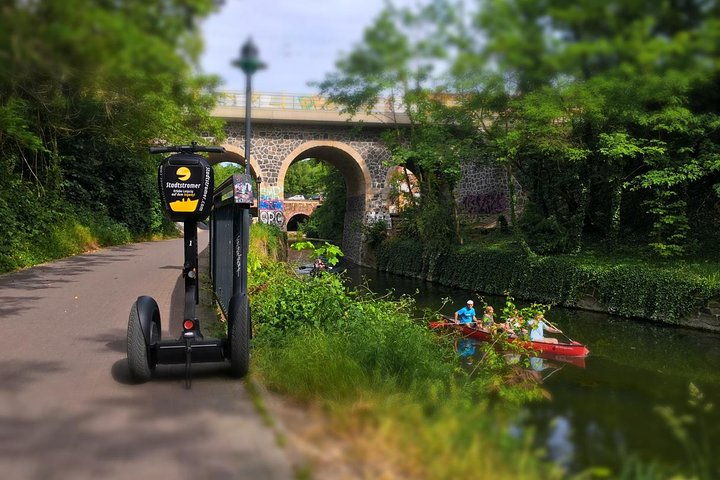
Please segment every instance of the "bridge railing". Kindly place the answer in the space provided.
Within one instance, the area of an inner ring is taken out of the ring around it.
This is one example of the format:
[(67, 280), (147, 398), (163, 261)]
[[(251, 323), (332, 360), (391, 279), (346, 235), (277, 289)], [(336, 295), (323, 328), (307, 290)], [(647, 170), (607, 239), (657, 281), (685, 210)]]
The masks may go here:
[[(256, 108), (262, 108), (284, 110), (326, 111), (341, 112), (340, 106), (331, 102), (327, 98), (317, 95), (300, 95), (280, 93), (262, 93), (258, 92), (251, 95), (251, 107)], [(217, 106), (226, 107), (245, 107), (246, 103), (245, 92), (235, 91), (222, 91)], [(389, 98), (377, 103), (369, 110), (373, 113), (401, 113), (405, 111), (401, 102), (397, 101), (393, 103)]]

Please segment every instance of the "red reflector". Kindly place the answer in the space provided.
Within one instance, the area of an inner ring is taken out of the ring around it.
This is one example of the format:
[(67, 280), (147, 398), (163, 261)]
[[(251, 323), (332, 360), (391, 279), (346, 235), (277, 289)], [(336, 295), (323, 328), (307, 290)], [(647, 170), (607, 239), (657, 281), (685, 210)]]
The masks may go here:
[(183, 328), (186, 330), (193, 330), (194, 328), (194, 322), (191, 320), (185, 320), (183, 324)]

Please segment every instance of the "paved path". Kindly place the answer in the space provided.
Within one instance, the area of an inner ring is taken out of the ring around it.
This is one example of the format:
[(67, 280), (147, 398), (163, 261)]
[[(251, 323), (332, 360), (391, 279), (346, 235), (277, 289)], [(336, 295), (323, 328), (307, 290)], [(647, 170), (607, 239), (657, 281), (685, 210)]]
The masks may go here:
[[(278, 447), (273, 432), (262, 423), (241, 380), (230, 378), (227, 365), (207, 364), (196, 366), (192, 391), (184, 390), (184, 366), (158, 366), (156, 378), (147, 384), (133, 385), (129, 382), (126, 357), (126, 329), (130, 306), (139, 295), (152, 295), (159, 303), (163, 324), (163, 336), (179, 336), (182, 311), (182, 239), (138, 244), (102, 250), (0, 277), (0, 479), (134, 479), (138, 478), (283, 480), (293, 478), (290, 463), (284, 451)], [(207, 232), (200, 231), (200, 246), (207, 242)], [(171, 309), (176, 316), (168, 322)]]

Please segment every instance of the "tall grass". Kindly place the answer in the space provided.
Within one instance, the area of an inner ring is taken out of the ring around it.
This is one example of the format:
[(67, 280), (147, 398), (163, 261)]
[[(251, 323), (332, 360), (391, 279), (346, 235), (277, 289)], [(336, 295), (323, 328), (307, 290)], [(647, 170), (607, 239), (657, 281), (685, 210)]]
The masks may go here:
[(558, 468), (541, 460), (541, 455), (532, 449), (529, 435), (514, 435), (511, 428), (516, 402), (538, 397), (537, 390), (520, 388), (511, 395), (508, 390), (488, 388), (501, 380), (502, 370), (489, 363), (471, 377), (460, 367), (451, 341), (440, 337), (408, 317), (412, 300), (407, 298), (396, 301), (369, 297), (345, 289), (337, 277), (326, 273), (317, 277), (298, 278), (285, 265), (267, 264), (252, 276), (251, 286), (254, 330), (252, 372), (268, 387), (307, 403), (319, 405), (331, 413), (338, 434), (351, 438), (367, 463), (380, 458), (410, 478), (452, 479), (460, 476), (477, 479), (490, 478), (560, 478), (563, 474)]

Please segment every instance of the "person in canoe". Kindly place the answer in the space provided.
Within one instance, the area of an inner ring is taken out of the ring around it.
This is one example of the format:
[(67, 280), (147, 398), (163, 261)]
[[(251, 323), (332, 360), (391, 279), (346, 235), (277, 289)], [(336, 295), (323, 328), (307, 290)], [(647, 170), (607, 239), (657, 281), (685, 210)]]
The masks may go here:
[(490, 305), (486, 305), (484, 311), (483, 315), (480, 322), (478, 322), (477, 327), (485, 331), (489, 331), (493, 328), (495, 324), (494, 319), (494, 308)]
[(512, 337), (522, 337), (527, 335), (526, 322), (522, 311), (518, 310), (512, 303), (508, 303), (508, 306), (502, 311), (505, 317), (505, 321), (499, 324), (500, 328)]
[(469, 326), (470, 325), (477, 322), (476, 313), (474, 308), (474, 304), (473, 300), (468, 300), (464, 307), (455, 312), (454, 317), (455, 323), (459, 323), (464, 324)]
[(530, 340), (538, 342), (553, 343), (555, 344), (559, 342), (558, 339), (544, 336), (544, 332), (546, 331), (550, 333), (563, 333), (561, 330), (547, 323), (546, 322), (542, 313), (538, 313), (529, 323), (531, 329), (530, 334)]

